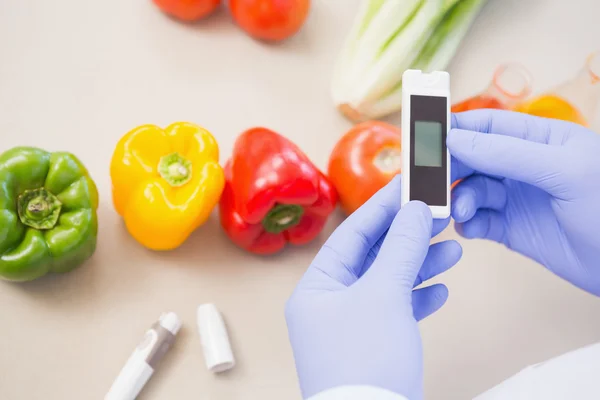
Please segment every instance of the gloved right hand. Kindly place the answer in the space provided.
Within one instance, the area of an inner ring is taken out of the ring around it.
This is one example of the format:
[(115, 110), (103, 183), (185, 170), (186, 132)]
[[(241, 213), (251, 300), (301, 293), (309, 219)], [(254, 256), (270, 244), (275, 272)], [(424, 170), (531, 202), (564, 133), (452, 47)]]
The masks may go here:
[(452, 128), (448, 136), (447, 145), (453, 157), (453, 174), (457, 179), (464, 178), (453, 191), (452, 215), (457, 224), (457, 231), (466, 238), (483, 238), (497, 241), (518, 252), (535, 260), (559, 276), (587, 291), (600, 297), (600, 135), (573, 123), (496, 110), (478, 110), (453, 115)]

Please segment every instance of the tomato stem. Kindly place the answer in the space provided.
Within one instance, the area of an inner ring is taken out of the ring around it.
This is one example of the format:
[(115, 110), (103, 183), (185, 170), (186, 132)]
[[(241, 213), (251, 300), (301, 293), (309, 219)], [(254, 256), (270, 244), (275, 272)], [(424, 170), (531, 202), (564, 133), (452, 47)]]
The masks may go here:
[(401, 168), (402, 158), (401, 149), (394, 147), (387, 147), (379, 151), (373, 161), (374, 165), (380, 170), (385, 173), (397, 173)]

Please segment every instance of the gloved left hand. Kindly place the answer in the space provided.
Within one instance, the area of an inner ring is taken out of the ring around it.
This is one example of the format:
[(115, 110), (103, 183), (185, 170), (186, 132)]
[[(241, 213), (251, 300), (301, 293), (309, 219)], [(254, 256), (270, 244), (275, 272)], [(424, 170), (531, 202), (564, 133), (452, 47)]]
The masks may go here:
[(444, 285), (438, 284), (415, 290), (414, 287), (450, 268), (460, 259), (462, 252), (460, 245), (454, 241), (441, 242), (430, 246), (430, 239), (445, 228), (450, 220), (433, 220), (429, 208), (421, 202), (410, 202), (400, 211), (400, 178), (396, 177), (340, 225), (324, 245), (298, 285), (286, 307), (286, 318), (301, 388), (305, 398), (331, 388), (346, 385), (367, 385), (389, 390), (413, 400), (422, 398), (422, 348), (417, 322), (439, 309), (446, 301), (449, 292)]

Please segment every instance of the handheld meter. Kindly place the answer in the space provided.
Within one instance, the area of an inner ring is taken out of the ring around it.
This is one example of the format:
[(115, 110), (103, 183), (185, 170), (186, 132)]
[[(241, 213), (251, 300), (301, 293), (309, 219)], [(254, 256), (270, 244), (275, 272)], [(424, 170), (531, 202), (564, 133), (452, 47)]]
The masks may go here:
[(402, 79), (402, 182), (401, 205), (413, 200), (419, 200), (428, 205), (434, 218), (446, 218), (450, 216), (450, 200), (451, 178), (450, 169), (451, 161), (449, 152), (446, 146), (446, 137), (451, 125), (450, 100), (450, 78), (447, 72), (437, 71), (429, 73), (424, 73), (419, 70), (405, 70)]

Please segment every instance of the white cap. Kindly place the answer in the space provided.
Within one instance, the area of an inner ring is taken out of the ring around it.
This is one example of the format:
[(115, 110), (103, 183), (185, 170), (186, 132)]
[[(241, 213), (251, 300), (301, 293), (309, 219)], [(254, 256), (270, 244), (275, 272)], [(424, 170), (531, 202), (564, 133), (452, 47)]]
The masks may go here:
[(216, 373), (225, 371), (234, 367), (235, 363), (226, 328), (222, 317), (214, 304), (203, 304), (198, 307), (197, 312), (197, 322), (207, 368), (211, 371)]
[(182, 325), (182, 322), (178, 316), (173, 312), (167, 312), (160, 315), (159, 322), (161, 326), (169, 331), (174, 335), (177, 335)]

